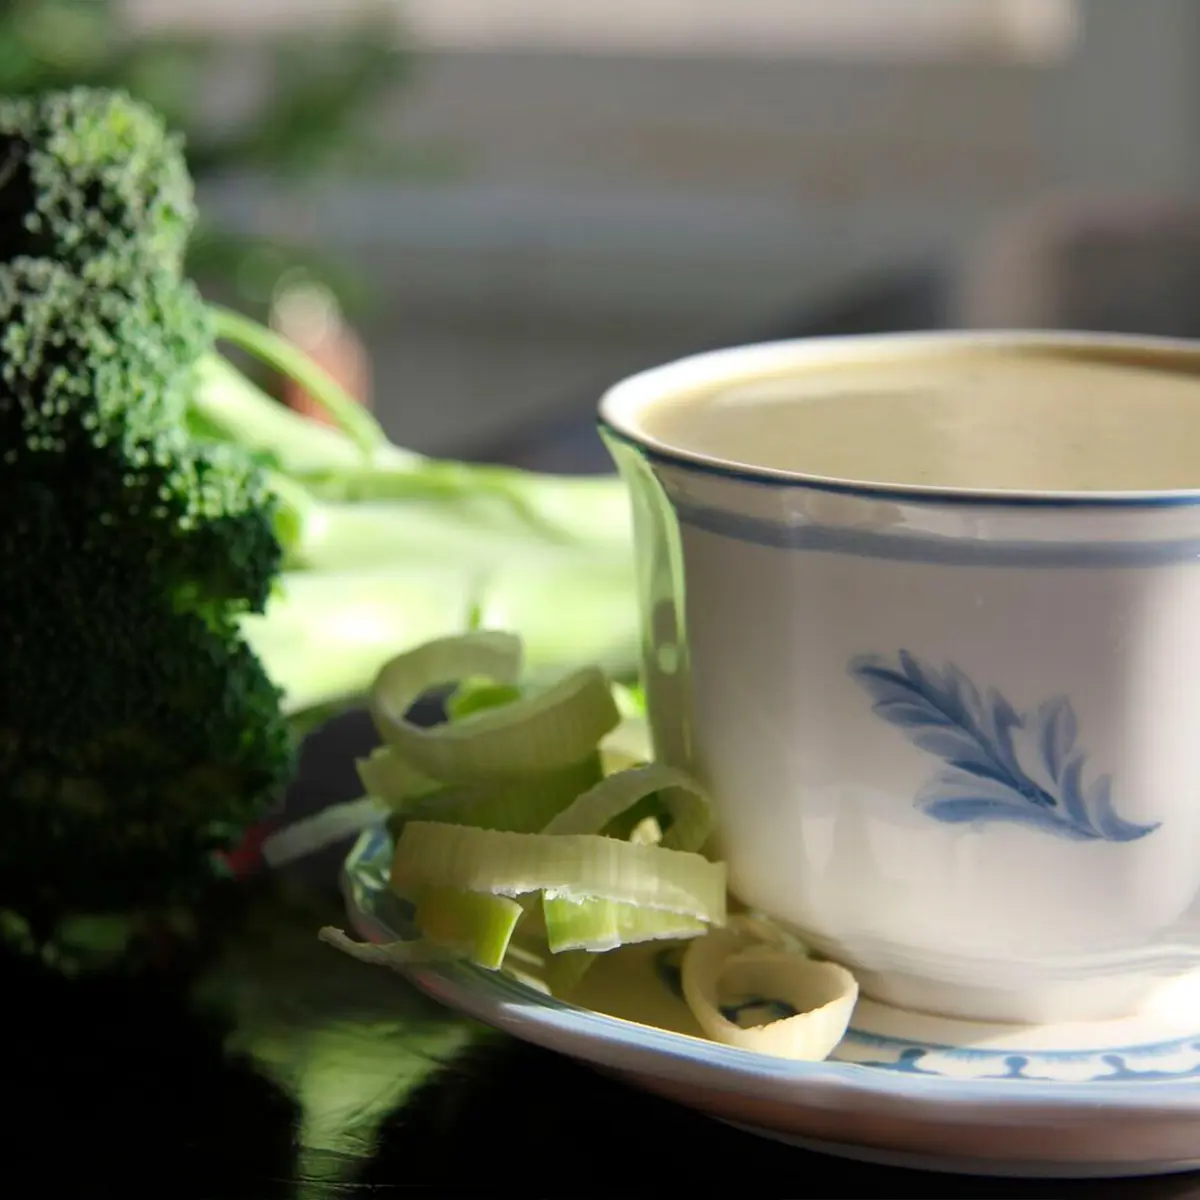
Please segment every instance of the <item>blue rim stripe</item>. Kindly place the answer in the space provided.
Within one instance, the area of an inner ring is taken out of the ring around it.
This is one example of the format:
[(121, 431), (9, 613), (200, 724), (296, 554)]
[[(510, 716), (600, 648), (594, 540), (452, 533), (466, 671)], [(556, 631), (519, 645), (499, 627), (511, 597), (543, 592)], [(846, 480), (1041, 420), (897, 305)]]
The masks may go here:
[(610, 438), (634, 449), (652, 462), (739, 483), (773, 488), (800, 489), (851, 496), (863, 499), (951, 506), (1058, 510), (1081, 509), (1146, 509), (1200, 507), (1200, 489), (1154, 493), (1037, 495), (1022, 493), (991, 492), (865, 484), (781, 473), (713, 461), (681, 452), (671, 452), (655, 447), (619, 429), (601, 415), (596, 421), (602, 438)]
[(1086, 1049), (1058, 1049), (1000, 1048), (957, 1046), (944, 1043), (921, 1041), (850, 1027), (844, 1041), (871, 1048), (900, 1050), (919, 1048), (952, 1057), (983, 1062), (1006, 1059), (1016, 1054), (1059, 1062), (1079, 1063), (1091, 1061), (1102, 1055), (1110, 1054), (1151, 1057), (1169, 1054), (1193, 1048), (1200, 1050), (1200, 1029), (1194, 1034), (1152, 1043), (1095, 1047)]
[(934, 535), (884, 534), (864, 530), (807, 524), (797, 525), (708, 508), (669, 496), (681, 524), (744, 543), (775, 549), (841, 554), (865, 558), (955, 566), (986, 567), (1063, 568), (1146, 567), (1200, 563), (1200, 538), (1155, 542), (1068, 543), (971, 540)]

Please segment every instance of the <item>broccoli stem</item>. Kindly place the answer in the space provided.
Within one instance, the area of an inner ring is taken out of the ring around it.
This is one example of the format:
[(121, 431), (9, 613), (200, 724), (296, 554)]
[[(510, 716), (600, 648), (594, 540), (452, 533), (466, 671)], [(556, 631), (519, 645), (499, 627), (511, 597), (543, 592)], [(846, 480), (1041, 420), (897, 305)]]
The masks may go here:
[[(199, 434), (236, 443), (252, 454), (267, 459), (287, 473), (302, 477), (363, 467), (366, 461), (363, 450), (342, 431), (309, 419), (271, 398), (218, 353), (209, 353), (197, 364), (197, 382), (192, 394), (190, 419)], [(416, 454), (392, 446), (376, 450), (373, 460), (379, 470), (409, 471), (423, 460)]]
[(361, 404), (345, 392), (340, 385), (300, 349), (257, 322), (229, 309), (210, 305), (217, 339), (230, 341), (300, 384), (358, 447), (368, 455), (391, 446), (386, 434), (372, 414)]
[(399, 569), (285, 573), (264, 614), (248, 614), (241, 619), (244, 636), (283, 695), (282, 710), (291, 717), (342, 698), (361, 694), (383, 663), (399, 650), (432, 638), (458, 633), (469, 627), (474, 589), (468, 572), (458, 565), (408, 565)]
[[(346, 502), (322, 500), (296, 479), (270, 472), (270, 484), (280, 505), (280, 536), (288, 568), (315, 570), (338, 569), (412, 559), (471, 562), (481, 567), (510, 559), (575, 550), (614, 559), (625, 559), (630, 555), (627, 505), (616, 480), (606, 480), (607, 487), (572, 491), (569, 479), (537, 496), (549, 515), (514, 508), (505, 496), (489, 491), (416, 492), (403, 503), (393, 500)], [(620, 505), (602, 503), (615, 492)]]
[(278, 404), (216, 353), (200, 363), (191, 417), (197, 435), (232, 441), (262, 459), (278, 504), (278, 530), (288, 572), (264, 613), (242, 619), (247, 639), (284, 694), (284, 711), (294, 717), (313, 714), (362, 694), (384, 661), (424, 641), (481, 627), (511, 629), (525, 641), (527, 669), (536, 673), (583, 661), (597, 662), (618, 677), (630, 677), (636, 664), (637, 626), (629, 505), (623, 484), (614, 476), (595, 478), (556, 477), (512, 469), (433, 460), (393, 446), (373, 418), (298, 351), (250, 319), (214, 309), (218, 332), (298, 382), (324, 405), (341, 429), (318, 424)]
[(631, 567), (627, 564), (576, 552), (524, 558), (489, 568), (457, 556), (437, 562), (408, 557), (404, 564), (336, 571), (297, 571), (284, 574), (278, 594), (271, 599), (265, 613), (243, 616), (242, 631), (272, 679), (283, 690), (283, 712), (293, 717), (360, 694), (382, 665), (396, 653), (433, 638), (464, 633), (475, 627), (507, 629), (523, 637), (527, 670), (533, 673), (561, 670), (567, 663), (594, 662), (624, 680), (635, 673), (637, 642)]
[[(521, 470), (430, 459), (384, 441), (369, 456), (345, 433), (297, 414), (267, 395), (220, 355), (210, 354), (198, 366), (189, 419), (197, 436), (229, 441), (258, 456), (323, 499), (349, 502), (422, 498), (454, 500), (475, 499), (487, 494), (503, 500), (529, 527), (570, 542), (584, 529), (597, 529), (595, 517), (584, 520), (584, 499), (591, 506), (600, 501), (604, 517), (612, 515), (614, 495), (619, 505), (625, 505), (623, 488), (612, 479), (600, 481), (533, 475)], [(243, 327), (255, 328), (254, 322), (243, 321)]]

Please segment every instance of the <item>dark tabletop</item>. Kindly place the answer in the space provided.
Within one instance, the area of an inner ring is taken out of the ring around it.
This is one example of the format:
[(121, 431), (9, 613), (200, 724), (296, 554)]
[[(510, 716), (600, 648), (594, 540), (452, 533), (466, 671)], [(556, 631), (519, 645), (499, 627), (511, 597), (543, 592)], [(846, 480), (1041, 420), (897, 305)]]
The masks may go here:
[[(921, 1174), (827, 1159), (747, 1135), (624, 1086), (575, 1063), (478, 1026), (422, 997), (399, 977), (348, 959), (316, 941), (318, 926), (344, 921), (335, 884), (342, 846), (273, 875), (260, 874), (233, 887), (204, 917), (212, 941), (203, 954), (136, 980), (62, 980), (0, 958), (3, 1074), (7, 1095), (2, 1152), (7, 1171), (0, 1199), (70, 1192), (73, 1196), (224, 1200), (423, 1194), (543, 1197), (712, 1194), (835, 1197), (1200, 1197), (1200, 1175), (1117, 1182), (1008, 1181)], [(374, 743), (367, 721), (352, 714), (311, 738), (285, 815), (292, 818), (357, 794), (352, 759)], [(528, 431), (497, 457), (551, 469), (594, 470), (606, 465), (590, 427), (590, 402), (557, 427)], [(907, 281), (874, 320), (890, 328), (932, 323), (929, 281)], [(907, 295), (919, 307), (897, 308)], [(856, 328), (852, 313), (839, 327)]]
[[(345, 922), (334, 881), (343, 846), (276, 873), (242, 882), (206, 918), (217, 935), (203, 963), (137, 981), (61, 980), (3, 961), (4, 1074), (8, 1103), (2, 1126), (7, 1177), (0, 1196), (154, 1197), (189, 1200), (509, 1194), (524, 1197), (709, 1195), (714, 1188), (763, 1197), (1200, 1197), (1200, 1175), (1134, 1181), (1078, 1182), (992, 1180), (894, 1170), (823, 1158), (737, 1131), (596, 1074), (589, 1068), (483, 1028), (422, 997), (399, 976), (354, 962), (316, 941), (319, 925)], [(374, 742), (367, 720), (352, 714), (312, 738), (288, 811), (294, 816), (356, 794), (351, 760)]]

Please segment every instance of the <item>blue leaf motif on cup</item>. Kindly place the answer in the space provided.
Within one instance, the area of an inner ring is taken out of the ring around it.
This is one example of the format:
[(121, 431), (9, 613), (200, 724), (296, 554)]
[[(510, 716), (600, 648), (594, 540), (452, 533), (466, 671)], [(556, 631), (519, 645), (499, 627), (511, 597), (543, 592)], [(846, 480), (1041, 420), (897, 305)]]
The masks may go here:
[(1122, 819), (1114, 810), (1110, 775), (1100, 775), (1089, 784), (1085, 780), (1086, 755), (1079, 745), (1077, 715), (1067, 697), (1054, 697), (1031, 711), (1020, 712), (994, 687), (984, 693), (953, 663), (938, 671), (902, 649), (894, 660), (880, 655), (861, 655), (850, 662), (850, 674), (873, 699), (873, 711), (905, 734), (912, 743), (944, 764), (916, 796), (917, 806), (939, 822), (958, 824), (995, 821), (1016, 823), (1071, 840), (1135, 841), (1155, 831), (1159, 823), (1139, 824)]

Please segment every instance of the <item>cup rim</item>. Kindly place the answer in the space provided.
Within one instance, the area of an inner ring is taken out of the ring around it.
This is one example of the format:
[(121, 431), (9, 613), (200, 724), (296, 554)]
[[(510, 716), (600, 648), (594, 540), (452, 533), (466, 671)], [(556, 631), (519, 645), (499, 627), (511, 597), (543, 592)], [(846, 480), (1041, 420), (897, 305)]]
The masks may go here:
[(1095, 361), (1140, 359), (1174, 366), (1182, 373), (1195, 373), (1200, 404), (1200, 340), (1103, 332), (1005, 329), (984, 331), (948, 330), (799, 338), (750, 343), (689, 355), (628, 376), (606, 390), (599, 401), (598, 424), (603, 437), (633, 446), (651, 460), (736, 482), (780, 488), (801, 488), (869, 499), (936, 502), (942, 504), (1053, 508), (1150, 508), (1200, 505), (1200, 488), (1096, 491), (967, 488), (919, 484), (876, 483), (747, 464), (674, 446), (646, 432), (639, 418), (650, 406), (700, 390), (723, 386), (824, 361), (832, 364), (878, 361), (975, 350), (1052, 351)]

